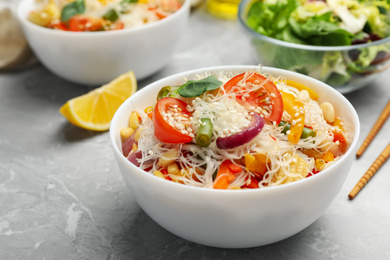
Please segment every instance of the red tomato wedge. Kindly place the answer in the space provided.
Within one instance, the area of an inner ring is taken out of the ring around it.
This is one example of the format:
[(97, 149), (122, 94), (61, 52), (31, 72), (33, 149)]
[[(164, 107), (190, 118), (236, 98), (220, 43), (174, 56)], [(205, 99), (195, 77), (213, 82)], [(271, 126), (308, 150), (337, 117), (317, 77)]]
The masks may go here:
[(85, 15), (74, 15), (69, 21), (69, 30), (72, 31), (97, 31), (102, 30), (103, 26), (103, 19), (91, 17), (83, 16)]
[[(188, 143), (192, 141), (193, 137), (192, 131), (192, 127), (188, 118), (193, 114), (186, 110), (187, 104), (183, 101), (179, 99), (169, 97), (165, 97), (158, 101), (153, 112), (153, 117), (154, 133), (157, 139), (163, 142), (170, 143)], [(169, 123), (170, 120), (173, 123)]]
[(51, 23), (46, 27), (53, 29), (65, 31), (68, 31), (69, 30), (63, 22), (54, 22), (56, 23)]
[[(272, 81), (267, 80), (267, 78), (257, 73), (253, 72), (247, 72), (238, 75), (229, 80), (224, 86), (225, 92), (227, 93), (233, 91), (236, 95), (236, 99), (238, 103), (245, 107), (260, 107), (262, 111), (266, 110), (269, 113), (260, 112), (259, 114), (264, 118), (270, 121), (274, 122), (278, 125), (281, 120), (283, 112), (283, 100), (280, 92)], [(263, 86), (258, 89), (251, 91), (249, 90), (255, 85), (262, 85)]]
[(119, 21), (117, 22), (116, 22), (112, 30), (119, 30), (124, 29), (124, 23), (120, 21)]

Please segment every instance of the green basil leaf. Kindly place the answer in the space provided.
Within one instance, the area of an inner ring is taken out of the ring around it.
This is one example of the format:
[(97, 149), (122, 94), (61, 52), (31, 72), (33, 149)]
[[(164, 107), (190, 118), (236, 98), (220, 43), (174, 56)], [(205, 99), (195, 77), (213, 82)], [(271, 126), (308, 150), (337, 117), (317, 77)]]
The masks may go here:
[(77, 0), (63, 7), (61, 14), (61, 21), (66, 22), (73, 16), (79, 14), (83, 14), (85, 11), (85, 4), (84, 0)]
[(114, 9), (112, 9), (110, 10), (103, 15), (103, 19), (108, 20), (112, 22), (115, 22), (119, 17), (117, 13)]
[(218, 88), (222, 85), (222, 84), (223, 83), (213, 76), (209, 76), (209, 77), (199, 80), (191, 80), (182, 85), (177, 91), (183, 97), (195, 97), (199, 96), (209, 90), (214, 90)]

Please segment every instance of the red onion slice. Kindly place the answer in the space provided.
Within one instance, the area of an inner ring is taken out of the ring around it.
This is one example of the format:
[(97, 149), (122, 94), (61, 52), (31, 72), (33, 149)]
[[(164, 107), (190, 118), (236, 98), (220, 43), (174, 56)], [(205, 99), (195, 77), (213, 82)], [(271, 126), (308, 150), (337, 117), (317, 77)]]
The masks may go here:
[(142, 158), (142, 152), (140, 151), (138, 151), (134, 153), (130, 153), (127, 158), (129, 161), (138, 167), (141, 165), (139, 161), (137, 160)]
[(130, 152), (133, 148), (133, 144), (137, 142), (135, 141), (134, 137), (134, 134), (132, 135), (124, 142), (123, 141), (122, 148), (122, 152), (125, 157), (127, 157)]
[(216, 144), (219, 149), (230, 149), (235, 148), (244, 144), (250, 141), (261, 131), (264, 126), (265, 122), (264, 118), (259, 115), (260, 114), (255, 113), (252, 117), (252, 120), (249, 126), (245, 129), (240, 132), (227, 137), (218, 137), (216, 141)]

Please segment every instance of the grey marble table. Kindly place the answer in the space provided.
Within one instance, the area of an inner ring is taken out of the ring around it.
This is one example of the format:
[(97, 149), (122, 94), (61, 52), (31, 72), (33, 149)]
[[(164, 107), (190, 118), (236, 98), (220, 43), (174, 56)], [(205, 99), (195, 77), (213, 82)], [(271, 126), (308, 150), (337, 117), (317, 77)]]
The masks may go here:
[[(95, 133), (72, 126), (59, 114), (58, 109), (69, 99), (87, 92), (90, 88), (68, 82), (54, 75), (39, 64), (22, 70), (0, 73), (0, 259), (390, 259), (390, 162), (386, 163), (353, 202), (347, 199), (349, 192), (390, 140), (390, 122), (386, 123), (361, 159), (354, 161), (351, 171), (338, 197), (321, 218), (300, 233), (283, 241), (266, 246), (248, 249), (232, 250), (206, 247), (186, 241), (166, 231), (149, 218), (139, 207), (124, 183), (113, 158), (108, 133)], [(138, 82), (140, 88), (155, 80), (177, 72), (208, 66), (239, 64), (257, 64), (249, 44), (235, 21), (219, 20), (210, 16), (202, 6), (192, 11), (187, 31), (181, 40), (176, 54), (165, 68), (148, 79)], [(374, 123), (390, 97), (390, 74), (380, 76), (371, 86), (345, 95), (355, 107), (361, 120), (361, 143)]]

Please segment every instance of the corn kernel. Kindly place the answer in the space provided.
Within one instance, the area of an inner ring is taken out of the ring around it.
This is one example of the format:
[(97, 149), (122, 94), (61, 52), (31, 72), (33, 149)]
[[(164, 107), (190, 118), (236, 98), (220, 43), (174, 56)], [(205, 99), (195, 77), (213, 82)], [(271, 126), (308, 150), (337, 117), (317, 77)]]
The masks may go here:
[(179, 170), (176, 174), (172, 175), (171, 176), (173, 182), (178, 182), (176, 183), (184, 184), (184, 183), (181, 179), (182, 177), (189, 178), (189, 172), (187, 170), (183, 169)]
[(171, 149), (164, 153), (163, 153), (159, 159), (159, 165), (164, 168), (175, 161), (178, 155), (178, 150), (176, 149)]
[(132, 152), (136, 152), (138, 149), (138, 145), (135, 143), (133, 143)]
[[(279, 184), (284, 184), (296, 181), (304, 178), (308, 175), (309, 169), (308, 170), (309, 167), (306, 161), (300, 156), (296, 154), (293, 157), (290, 153), (286, 153), (282, 156), (284, 156), (286, 160), (293, 158), (289, 164), (289, 167), (282, 167), (273, 177), (271, 183), (275, 183), (280, 182)], [(298, 174), (298, 176), (289, 176), (289, 172), (295, 175)]]
[(120, 133), (121, 141), (124, 142), (132, 135), (134, 134), (134, 130), (132, 128), (128, 127), (125, 127), (120, 129)]
[(154, 175), (160, 178), (165, 179), (165, 177), (161, 171), (156, 170), (155, 172), (154, 170)]
[(322, 159), (316, 159), (315, 162), (315, 166), (317, 170), (322, 171), (324, 169), (326, 162)]
[(153, 112), (153, 106), (150, 106), (146, 108), (145, 107), (144, 112), (147, 114)]
[(135, 131), (134, 136), (134, 138), (136, 142), (138, 142), (140, 138), (142, 129), (140, 128), (139, 128)]
[(174, 162), (172, 163), (167, 166), (167, 170), (169, 174), (177, 174), (179, 172), (179, 168), (177, 164)]
[(136, 130), (140, 124), (140, 121), (139, 116), (137, 112), (133, 111), (130, 115), (129, 120), (129, 127), (133, 129), (134, 130)]

